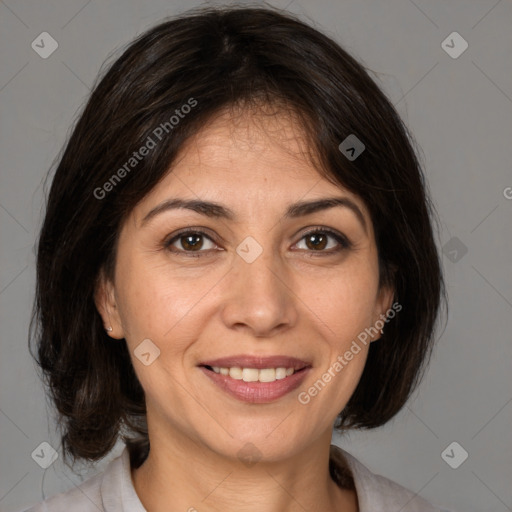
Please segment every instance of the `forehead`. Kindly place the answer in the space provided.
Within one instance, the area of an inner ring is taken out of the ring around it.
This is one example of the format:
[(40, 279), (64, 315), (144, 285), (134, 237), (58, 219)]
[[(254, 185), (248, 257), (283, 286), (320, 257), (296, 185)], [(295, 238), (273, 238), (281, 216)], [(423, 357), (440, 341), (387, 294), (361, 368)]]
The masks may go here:
[[(175, 168), (181, 170), (184, 162), (189, 167), (207, 167), (221, 171), (236, 171), (241, 177), (250, 176), (263, 171), (278, 177), (295, 170), (298, 174), (319, 176), (314, 161), (314, 152), (297, 116), (291, 112), (262, 106), (244, 110), (226, 109), (217, 115), (195, 135), (185, 143), (175, 164)], [(254, 167), (248, 169), (242, 162), (251, 162)], [(272, 174), (269, 167), (275, 169)]]
[(365, 214), (365, 206), (359, 197), (327, 179), (318, 172), (318, 160), (305, 132), (297, 117), (287, 111), (267, 110), (260, 108), (256, 111), (252, 110), (237, 111), (226, 110), (216, 116), (195, 135), (185, 142), (167, 174), (138, 206), (135, 213), (140, 222), (149, 208), (170, 196), (191, 199), (207, 199), (229, 204), (232, 209), (251, 216), (258, 211), (262, 204), (269, 208), (276, 206), (278, 210), (282, 209), (279, 205), (287, 205), (302, 199), (314, 199), (327, 196), (345, 196), (354, 200)]

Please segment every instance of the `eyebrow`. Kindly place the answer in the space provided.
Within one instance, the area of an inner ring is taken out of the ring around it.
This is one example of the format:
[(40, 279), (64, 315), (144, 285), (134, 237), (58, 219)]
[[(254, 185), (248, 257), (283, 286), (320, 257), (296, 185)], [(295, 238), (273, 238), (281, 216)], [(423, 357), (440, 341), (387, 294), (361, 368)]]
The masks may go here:
[[(211, 218), (218, 218), (235, 221), (237, 217), (235, 213), (230, 209), (218, 203), (199, 200), (191, 200), (176, 198), (166, 200), (155, 207), (145, 215), (141, 223), (141, 227), (148, 223), (154, 217), (164, 212), (175, 209), (187, 209)], [(359, 220), (366, 234), (367, 232), (367, 225), (363, 214), (357, 204), (347, 197), (329, 197), (311, 201), (302, 201), (289, 205), (283, 217), (285, 219), (292, 219), (297, 218), (336, 207), (344, 207), (352, 210)]]

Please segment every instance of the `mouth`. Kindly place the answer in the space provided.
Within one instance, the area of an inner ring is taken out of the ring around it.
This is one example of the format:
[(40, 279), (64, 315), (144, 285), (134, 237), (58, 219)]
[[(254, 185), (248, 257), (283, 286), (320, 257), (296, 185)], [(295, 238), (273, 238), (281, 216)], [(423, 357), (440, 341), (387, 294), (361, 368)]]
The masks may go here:
[(243, 402), (258, 403), (267, 403), (277, 400), (295, 389), (303, 382), (307, 374), (312, 367), (310, 363), (299, 359), (285, 356), (260, 357), (246, 356), (234, 356), (234, 357), (218, 359), (201, 363), (198, 366), (205, 375), (218, 387), (229, 395)]
[(288, 356), (260, 356), (239, 355), (202, 362), (198, 365), (217, 374), (230, 377), (236, 380), (242, 380), (245, 382), (273, 382), (276, 380), (282, 380), (311, 366), (309, 362), (296, 358)]
[(247, 383), (254, 382), (258, 382), (265, 383), (285, 379), (308, 368), (307, 366), (297, 369), (291, 367), (261, 368), (241, 367), (237, 366), (229, 367), (223, 367), (204, 365), (199, 365), (202, 367), (214, 373), (228, 377), (235, 380), (240, 380)]

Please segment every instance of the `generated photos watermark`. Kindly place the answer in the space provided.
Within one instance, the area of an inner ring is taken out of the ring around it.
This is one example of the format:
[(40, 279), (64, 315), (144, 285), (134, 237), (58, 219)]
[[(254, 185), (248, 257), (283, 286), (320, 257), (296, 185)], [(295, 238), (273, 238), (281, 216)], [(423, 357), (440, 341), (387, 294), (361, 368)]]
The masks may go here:
[(105, 198), (114, 188), (124, 178), (158, 145), (158, 143), (164, 139), (165, 135), (169, 134), (191, 110), (194, 107), (199, 103), (192, 96), (180, 108), (175, 110), (175, 114), (170, 117), (169, 120), (159, 124), (151, 133), (147, 138), (143, 145), (129, 157), (126, 161), (102, 186), (94, 189), (93, 194), (96, 199), (101, 200)]
[(372, 327), (368, 327), (357, 336), (357, 340), (353, 340), (349, 350), (342, 355), (338, 355), (337, 359), (321, 377), (313, 385), (309, 387), (307, 391), (301, 391), (298, 395), (298, 400), (303, 406), (310, 402), (312, 397), (316, 396), (346, 365), (361, 351), (361, 347), (358, 343), (358, 341), (366, 346), (370, 337), (378, 334), (387, 322), (388, 323), (402, 309), (402, 305), (396, 302), (387, 310), (386, 314), (381, 314), (379, 318)]

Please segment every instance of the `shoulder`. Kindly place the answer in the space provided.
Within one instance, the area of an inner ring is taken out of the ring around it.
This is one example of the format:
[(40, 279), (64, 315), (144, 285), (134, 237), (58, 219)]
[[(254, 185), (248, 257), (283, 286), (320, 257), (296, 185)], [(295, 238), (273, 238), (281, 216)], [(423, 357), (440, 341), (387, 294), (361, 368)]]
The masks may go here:
[(93, 512), (104, 511), (101, 498), (101, 484), (105, 473), (101, 473), (89, 479), (78, 486), (64, 493), (60, 493), (52, 496), (36, 504), (30, 508), (23, 512), (55, 512), (74, 511)]
[(335, 445), (331, 445), (330, 457), (335, 466), (338, 473), (347, 476), (347, 468), (352, 477), (357, 494), (360, 512), (392, 512), (396, 511), (405, 512), (451, 512), (439, 508), (413, 492), (397, 483), (383, 476), (374, 473), (352, 455)]
[(104, 471), (90, 478), (81, 484), (66, 492), (57, 494), (48, 498), (21, 512), (107, 512), (120, 510), (133, 511), (144, 510), (138, 501), (134, 501), (134, 492), (131, 480), (128, 450), (125, 448), (122, 454), (112, 460)]

